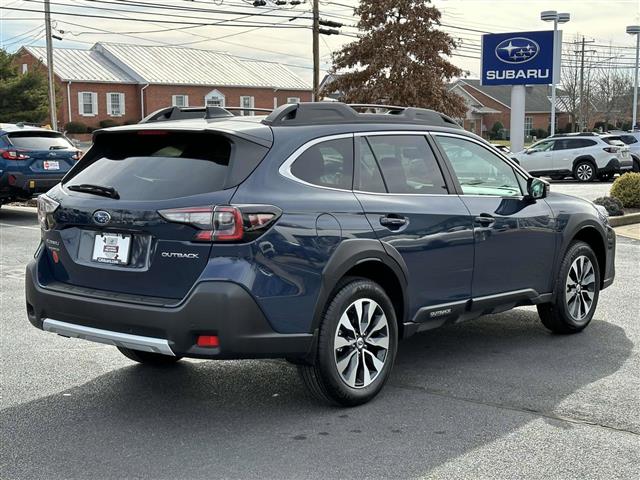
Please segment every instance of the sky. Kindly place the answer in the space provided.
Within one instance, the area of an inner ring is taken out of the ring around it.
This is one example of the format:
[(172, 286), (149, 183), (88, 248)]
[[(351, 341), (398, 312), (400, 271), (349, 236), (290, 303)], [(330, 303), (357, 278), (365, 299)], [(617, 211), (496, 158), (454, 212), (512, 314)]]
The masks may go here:
[[(310, 83), (312, 75), (311, 44), (311, 8), (309, 0), (296, 6), (278, 6), (269, 0), (266, 7), (254, 8), (251, 0), (50, 0), (55, 32), (63, 40), (54, 40), (55, 47), (88, 48), (97, 41), (151, 45), (175, 45), (227, 52), (235, 55), (283, 63)], [(572, 21), (562, 26), (564, 42), (570, 42), (584, 35), (589, 45), (589, 55), (610, 58), (627, 69), (634, 63), (635, 39), (624, 31), (627, 25), (640, 24), (640, 0), (432, 0), (442, 13), (441, 28), (458, 40), (461, 46), (450, 60), (474, 78), (478, 78), (480, 69), (479, 46), (482, 32), (495, 33), (551, 29), (553, 25), (540, 20), (540, 11), (553, 10), (570, 13)], [(0, 0), (0, 47), (14, 52), (23, 45), (44, 45), (43, 0)], [(330, 68), (331, 54), (344, 44), (356, 40), (357, 31), (353, 8), (359, 0), (320, 0), (321, 18), (344, 23), (339, 35), (322, 35), (320, 44), (321, 66), (323, 73)]]

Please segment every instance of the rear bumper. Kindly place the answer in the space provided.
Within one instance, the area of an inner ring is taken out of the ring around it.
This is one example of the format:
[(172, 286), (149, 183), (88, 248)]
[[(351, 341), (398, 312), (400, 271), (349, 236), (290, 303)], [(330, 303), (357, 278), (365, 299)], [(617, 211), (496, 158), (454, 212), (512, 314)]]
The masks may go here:
[[(175, 306), (160, 306), (157, 301), (153, 304), (137, 302), (133, 303), (129, 297), (114, 295), (109, 299), (92, 297), (85, 294), (78, 294), (79, 289), (69, 287), (66, 291), (58, 286), (54, 289), (39, 284), (36, 262), (31, 260), (26, 270), (25, 282), (28, 319), (35, 327), (63, 335), (141, 350), (186, 357), (227, 359), (301, 357), (306, 356), (312, 348), (314, 334), (282, 334), (274, 331), (250, 294), (240, 286), (232, 282), (214, 281), (199, 283), (185, 299)], [(196, 343), (198, 335), (218, 335), (220, 347), (214, 348), (197, 347)]]
[(40, 174), (30, 174), (26, 175), (20, 172), (14, 172), (5, 170), (0, 177), (0, 197), (11, 197), (15, 196), (29, 198), (41, 193), (45, 193), (61, 181), (65, 173), (48, 174), (44, 175)]
[(617, 158), (613, 158), (608, 161), (608, 163), (602, 168), (598, 169), (598, 173), (601, 174), (617, 173), (620, 172), (620, 163), (618, 159)]

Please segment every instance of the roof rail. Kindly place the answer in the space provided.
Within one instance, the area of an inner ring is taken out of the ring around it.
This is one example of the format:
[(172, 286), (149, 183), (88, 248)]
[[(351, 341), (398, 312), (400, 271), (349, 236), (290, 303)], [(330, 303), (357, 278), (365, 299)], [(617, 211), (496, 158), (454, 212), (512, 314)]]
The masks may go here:
[(232, 113), (221, 107), (214, 106), (192, 107), (180, 107), (174, 106), (160, 109), (154, 112), (139, 122), (140, 124), (166, 121), (190, 119), (208, 119), (230, 117), (234, 115)]
[(205, 106), (199, 107), (180, 107), (174, 106), (160, 109), (154, 112), (138, 123), (149, 123), (174, 120), (195, 119), (208, 119), (225, 118), (235, 116), (234, 112), (242, 112), (244, 111), (266, 113), (271, 113), (273, 109), (255, 108), (233, 107)]
[(555, 134), (547, 138), (558, 138), (564, 137), (585, 136), (600, 136), (600, 133), (594, 132), (572, 132), (568, 133), (561, 133)]
[[(283, 105), (275, 110), (262, 122), (270, 126), (296, 126), (333, 123), (401, 123), (422, 124), (434, 126), (442, 126), (456, 128), (461, 128), (453, 119), (436, 111), (420, 108), (370, 104), (355, 104), (351, 105), (339, 102), (317, 102), (313, 103), (300, 103)], [(358, 113), (360, 109), (371, 110), (384, 110), (386, 113)]]
[(237, 112), (246, 111), (253, 112), (266, 113), (270, 113), (274, 110), (273, 109), (263, 108), (255, 108), (235, 107), (224, 107), (224, 109), (230, 112), (232, 112), (239, 111)]

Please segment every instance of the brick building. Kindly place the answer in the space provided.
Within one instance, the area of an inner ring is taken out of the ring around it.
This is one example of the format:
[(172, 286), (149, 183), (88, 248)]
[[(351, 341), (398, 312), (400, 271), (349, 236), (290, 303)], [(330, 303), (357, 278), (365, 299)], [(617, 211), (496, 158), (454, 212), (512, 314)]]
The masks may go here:
[[(464, 128), (486, 138), (496, 122), (500, 122), (505, 129), (509, 129), (510, 121), (511, 86), (481, 86), (479, 80), (469, 79), (460, 79), (452, 85), (451, 90), (462, 96), (468, 107), (466, 116), (463, 120)], [(551, 104), (551, 96), (550, 87), (543, 85), (526, 86), (525, 111), (525, 136), (532, 135), (532, 131), (539, 129), (548, 131), (550, 126)], [(565, 127), (572, 120), (563, 105), (562, 98), (562, 91), (558, 91), (556, 114), (556, 129)]]
[[(311, 100), (311, 87), (293, 72), (281, 64), (245, 59), (231, 55), (212, 51), (173, 47), (124, 45), (118, 44), (97, 43), (89, 50), (55, 48), (54, 53), (54, 70), (58, 100), (58, 119), (60, 128), (70, 121), (79, 122), (97, 128), (102, 120), (112, 120), (117, 123), (135, 122), (158, 109), (169, 106), (196, 106), (209, 105), (254, 108), (271, 108), (285, 103)], [(18, 51), (19, 67), (23, 73), (31, 69), (46, 67), (46, 52), (44, 48), (27, 46)]]

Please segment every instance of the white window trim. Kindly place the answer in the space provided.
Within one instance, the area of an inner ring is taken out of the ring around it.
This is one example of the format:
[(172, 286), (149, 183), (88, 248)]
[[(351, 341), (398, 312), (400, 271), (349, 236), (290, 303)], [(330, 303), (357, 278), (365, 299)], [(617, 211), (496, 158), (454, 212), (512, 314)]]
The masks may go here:
[(273, 98), (273, 107), (275, 110), (278, 106), (278, 99), (275, 95)]
[(220, 107), (225, 107), (226, 105), (226, 96), (216, 89), (215, 89), (211, 91), (206, 95), (205, 94), (204, 101), (205, 107), (208, 106), (208, 100), (211, 99), (215, 98), (221, 101)]
[(287, 103), (299, 103), (300, 101), (300, 97), (287, 97)]
[[(121, 117), (125, 115), (125, 94), (118, 92), (108, 92), (106, 95), (107, 110), (107, 114), (111, 117)], [(118, 95), (119, 97), (120, 109), (120, 113), (116, 114), (112, 113), (112, 95)]]
[(24, 74), (28, 73), (28, 65), (27, 63), (23, 63), (21, 68), (23, 69), (21, 70), (22, 74)]
[[(524, 123), (524, 130), (525, 136), (527, 135), (531, 135), (531, 131), (534, 129), (533, 126), (533, 117), (529, 116), (525, 116)], [(530, 124), (529, 126), (528, 133), (527, 130), (527, 126), (528, 120)]]
[(177, 98), (182, 96), (183, 100), (183, 105), (180, 107), (189, 107), (189, 96), (185, 94), (175, 94), (177, 95), (172, 95), (172, 106), (178, 106), (177, 103)]
[[(80, 116), (89, 117), (94, 117), (98, 115), (98, 96), (96, 92), (84, 91), (79, 91), (78, 94), (78, 111)], [(85, 113), (83, 108), (84, 104), (84, 94), (90, 94), (92, 99), (92, 113)]]
[[(240, 96), (240, 108), (255, 108), (255, 97), (253, 96)], [(244, 103), (244, 99), (246, 99), (247, 97), (250, 101), (249, 102), (249, 106), (245, 107)], [(250, 112), (246, 112), (247, 116), (252, 116), (256, 113), (252, 111), (248, 111)], [(240, 113), (243, 117), (245, 115), (245, 111), (241, 109)]]

